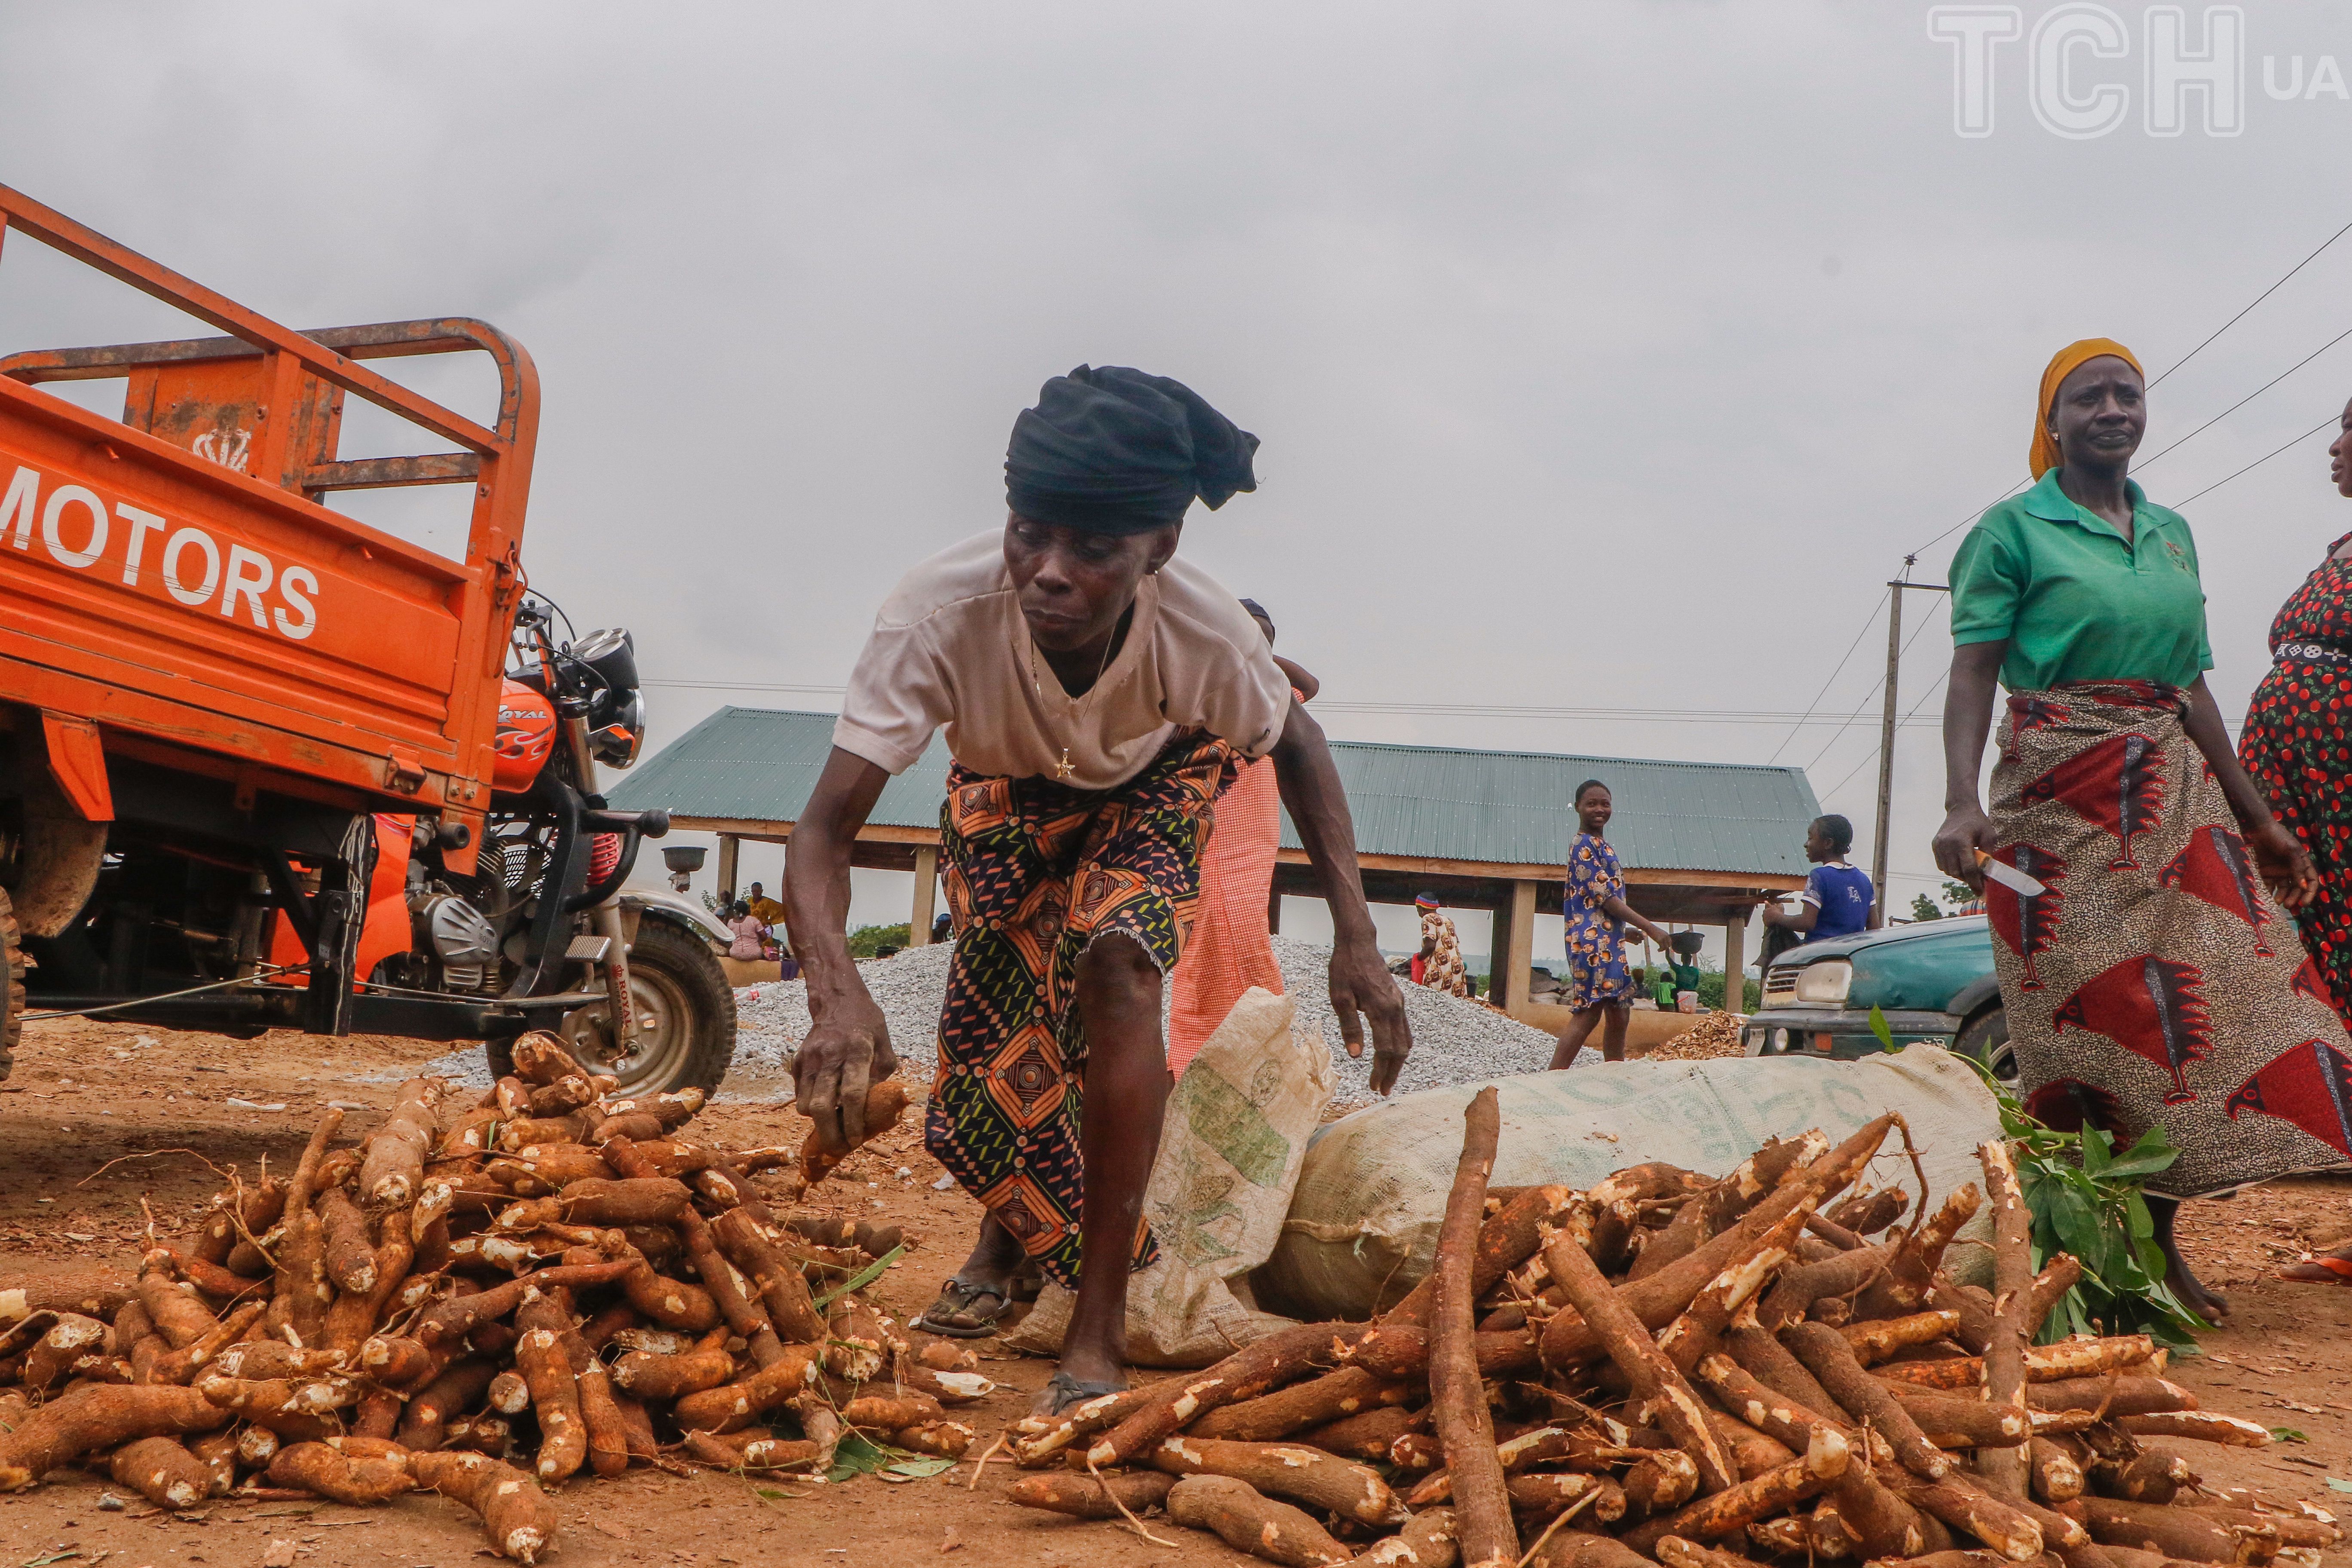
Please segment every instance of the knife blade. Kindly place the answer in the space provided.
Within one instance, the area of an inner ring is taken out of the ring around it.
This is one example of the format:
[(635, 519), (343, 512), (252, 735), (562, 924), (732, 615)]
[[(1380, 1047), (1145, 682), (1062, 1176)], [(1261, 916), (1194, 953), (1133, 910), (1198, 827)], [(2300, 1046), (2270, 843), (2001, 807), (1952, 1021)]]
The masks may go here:
[(2000, 883), (2024, 897), (2042, 896), (2048, 890), (2042, 883), (2027, 873), (2005, 862), (2000, 861), (1979, 848), (1975, 853), (1981, 871), (1991, 879)]

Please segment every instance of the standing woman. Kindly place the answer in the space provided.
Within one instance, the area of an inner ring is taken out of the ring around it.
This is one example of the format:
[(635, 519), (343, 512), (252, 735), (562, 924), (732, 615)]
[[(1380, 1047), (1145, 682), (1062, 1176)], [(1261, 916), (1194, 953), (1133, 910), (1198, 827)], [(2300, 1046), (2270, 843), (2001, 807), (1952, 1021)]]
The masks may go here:
[[(1244, 763), (1214, 805), (1214, 826), (1201, 854), (1198, 914), (1181, 959), (1170, 979), (1171, 1000), (1167, 1033), (1168, 1068), (1179, 1079), (1245, 991), (1255, 985), (1279, 996), (1286, 988), (1271, 943), (1270, 906), (1279, 842), (1281, 805), (1275, 766), (1269, 758)], [(1289, 682), (1294, 701), (1307, 702), (1320, 689), (1316, 677), (1280, 655), (1273, 662)], [(1239, 602), (1261, 630), (1270, 651), (1276, 639), (1270, 615), (1253, 599)]]
[[(2228, 1307), (2194, 1278), (2173, 1240), (2178, 1200), (2219, 1194), (2278, 1175), (2347, 1163), (2326, 1089), (2351, 1043), (2331, 1005), (2295, 981), (2302, 952), (2285, 941), (2279, 900), (2304, 903), (2315, 882), (2308, 853), (2276, 820), (2236, 757), (2202, 672), (2211, 665), (2195, 545), (2185, 519), (2150, 503), (2126, 473), (2146, 426), (2145, 384), (2137, 362), (2121, 344), (2093, 339), (2064, 349), (2044, 372), (2035, 416), (2030, 490), (1989, 510), (1961, 545), (1952, 573), (1954, 654), (1945, 718), (1948, 816), (1934, 842), (1938, 867), (1985, 894), (2008, 1026), (2030, 1114), (2054, 1127), (2100, 1126), (2126, 1145), (2157, 1125), (2181, 1152), (2170, 1168), (2148, 1179), (2150, 1205), (2173, 1292), (2198, 1315), (2217, 1320)], [(2009, 689), (1988, 816), (1977, 790), (1997, 681)], [(1983, 875), (1983, 859), (2000, 860), (2042, 889), (2029, 895)]]
[(829, 757), (796, 826), (784, 884), (791, 931), (806, 975), (813, 1025), (793, 1062), (798, 1102), (827, 1152), (863, 1142), (867, 1087), (896, 1070), (895, 1045), (845, 944), (852, 846), (886, 784), (920, 758), (942, 725), (952, 758), (941, 816), (942, 858), (954, 931), (925, 1145), (987, 1211), (975, 1248), (922, 1317), (931, 1331), (973, 1338), (992, 1331), (1025, 1257), (1076, 1297), (1045, 1409), (1122, 1387), (1129, 1274), (1159, 1256), (1142, 1205), (1170, 1087), (1161, 1036), (1162, 977), (1178, 961), (1196, 908), (1201, 849), (1215, 800), (1241, 761), (1266, 756), (1332, 912), (1329, 995), (1350, 1055), (1361, 1055), (1365, 1014), (1375, 1039), (1374, 1090), (1389, 1092), (1411, 1043), (1399, 992), (1379, 953), (1335, 763), (1235, 596), (1176, 555), (1184, 514), (1196, 496), (1213, 508), (1254, 487), (1255, 440), (1180, 383), (1120, 367), (1082, 368), (1051, 380), (1015, 422), (1005, 466), (1007, 521), (916, 564), (887, 599), (851, 676)]
[(1560, 1037), (1551, 1066), (1555, 1070), (1571, 1068), (1595, 1026), (1606, 1018), (1601, 1049), (1606, 1061), (1622, 1062), (1631, 1005), (1638, 990), (1622, 952), (1623, 927), (1631, 922), (1664, 949), (1671, 952), (1669, 933), (1625, 903), (1622, 868), (1603, 833), (1612, 813), (1612, 794), (1600, 780), (1589, 780), (1579, 785), (1573, 798), (1580, 829), (1571, 847), (1563, 898), (1565, 944), (1570, 973), (1563, 1004), (1575, 1015)]
[[(2297, 983), (2332, 1001), (2342, 1016), (2352, 1002), (2352, 534), (2346, 534), (2279, 612), (2269, 632), (2273, 666), (2253, 696), (2240, 742), (2240, 755), (2276, 813), (2315, 858), (2320, 880), (2317, 895), (2298, 911), (2297, 924), (2309, 960)], [(2352, 1243), (2282, 1269), (2284, 1278), (2352, 1285)], [(2338, 438), (2330, 447), (2331, 475), (2340, 495), (2352, 500), (2352, 405), (2347, 405)], [(2324, 1137), (2352, 1156), (2352, 1118), (2344, 1118)], [(2339, 1082), (2352, 1079), (2352, 1069), (2337, 1066)]]

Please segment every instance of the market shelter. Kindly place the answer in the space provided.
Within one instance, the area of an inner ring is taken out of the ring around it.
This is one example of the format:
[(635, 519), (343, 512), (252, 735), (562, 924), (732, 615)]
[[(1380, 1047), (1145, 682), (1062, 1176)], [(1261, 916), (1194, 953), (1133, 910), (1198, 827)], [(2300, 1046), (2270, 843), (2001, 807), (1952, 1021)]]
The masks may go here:
[[(1535, 915), (1559, 913), (1569, 853), (1579, 828), (1570, 794), (1586, 778), (1607, 784), (1614, 799), (1608, 836), (1626, 870), (1629, 903), (1661, 924), (1724, 928), (1728, 974), (1744, 968), (1746, 922), (1764, 897), (1802, 889), (1809, 868), (1801, 847), (1819, 805), (1801, 768), (1637, 760), (1521, 751), (1489, 751), (1363, 742), (1332, 743), (1348, 795), (1367, 893), (1373, 901), (1408, 903), (1421, 891), (1434, 891), (1451, 907), (1492, 910), (1491, 963), (1502, 984), (1501, 1005), (1517, 1014), (1528, 1009)], [(1276, 894), (1312, 895), (1303, 853), (1286, 818), (1276, 883)]]
[[(1803, 888), (1805, 828), (1821, 809), (1801, 768), (1634, 760), (1573, 754), (1332, 742), (1332, 751), (1349, 800), (1367, 894), (1374, 901), (1408, 905), (1420, 891), (1436, 891), (1452, 908), (1492, 910), (1494, 963), (1507, 1009), (1528, 1006), (1536, 914), (1559, 913), (1568, 855), (1578, 828), (1570, 794), (1586, 777), (1608, 783), (1616, 801), (1609, 836), (1627, 869), (1630, 902), (1660, 923), (1724, 928), (1729, 969), (1743, 967), (1745, 924), (1762, 898)], [(611, 796), (616, 809), (667, 808), (675, 827), (718, 835), (719, 889), (733, 893), (741, 841), (786, 843), (830, 752), (835, 714), (725, 706), (634, 770)], [(939, 816), (949, 760), (944, 742), (936, 739), (920, 762), (888, 783), (854, 847), (855, 867), (913, 872), (909, 940), (924, 943), (938, 908)], [(1275, 892), (1315, 897), (1304, 850), (1286, 816)]]

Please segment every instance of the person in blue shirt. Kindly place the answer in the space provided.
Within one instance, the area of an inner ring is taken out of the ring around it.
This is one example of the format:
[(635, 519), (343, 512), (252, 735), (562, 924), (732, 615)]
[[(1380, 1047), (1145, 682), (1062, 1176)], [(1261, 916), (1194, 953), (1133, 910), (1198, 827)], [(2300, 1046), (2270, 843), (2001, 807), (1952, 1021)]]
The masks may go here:
[(1880, 926), (1870, 876), (1844, 860), (1853, 842), (1853, 826), (1844, 816), (1830, 815), (1816, 818), (1811, 825), (1804, 848), (1808, 860), (1815, 865), (1796, 910), (1785, 911), (1776, 903), (1764, 905), (1761, 915), (1765, 926), (1797, 932), (1801, 942), (1853, 935)]

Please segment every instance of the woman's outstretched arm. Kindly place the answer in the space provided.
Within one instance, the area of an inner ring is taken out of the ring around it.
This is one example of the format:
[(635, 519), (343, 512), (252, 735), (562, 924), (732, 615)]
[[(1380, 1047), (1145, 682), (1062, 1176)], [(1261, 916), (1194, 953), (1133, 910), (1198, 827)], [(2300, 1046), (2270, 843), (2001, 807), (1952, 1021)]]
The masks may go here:
[(2276, 820), (2265, 797), (2240, 763), (2207, 681), (2201, 675), (2191, 688), (2185, 728), (2221, 787), (2262, 875), (2280, 901), (2291, 910), (2305, 908), (2319, 891), (2318, 877), (2309, 851), (2293, 832)]
[(1949, 676), (1943, 722), (1947, 779), (1945, 801), (1948, 816), (1933, 840), (1935, 860), (1944, 873), (1981, 893), (1983, 879), (1976, 857), (1979, 849), (1988, 853), (1998, 847), (1998, 834), (1982, 805), (1979, 784), (1984, 751), (1991, 725), (1999, 673), (2009, 643), (2005, 639), (1964, 645), (1955, 649)]

